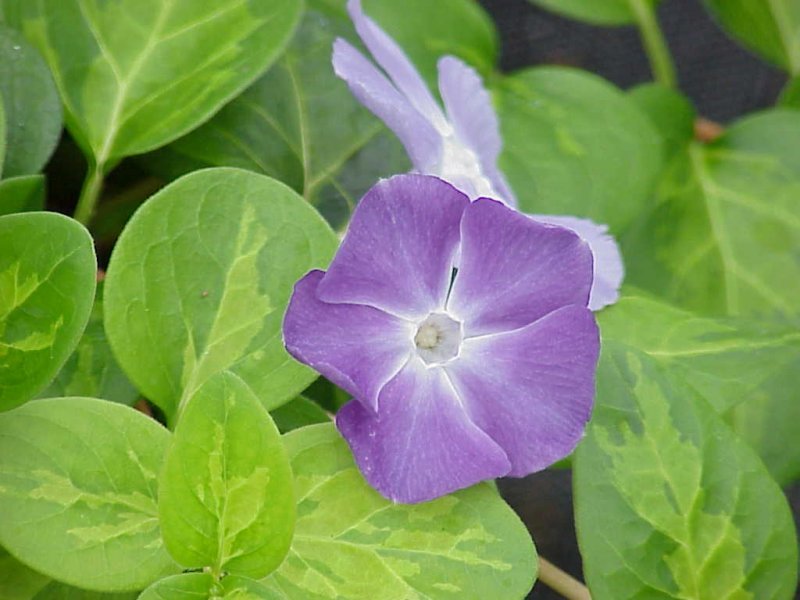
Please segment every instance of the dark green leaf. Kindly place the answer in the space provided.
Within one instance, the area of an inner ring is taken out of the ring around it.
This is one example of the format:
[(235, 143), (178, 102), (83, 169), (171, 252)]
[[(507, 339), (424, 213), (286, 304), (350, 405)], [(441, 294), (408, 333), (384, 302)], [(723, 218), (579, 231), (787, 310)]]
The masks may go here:
[(0, 180), (0, 216), (10, 214), (43, 210), (45, 197), (45, 180), (43, 175), (29, 175)]
[(49, 578), (31, 569), (18, 561), (0, 547), (0, 598), (7, 600), (30, 600), (35, 594), (49, 583)]
[(0, 217), (0, 410), (11, 408), (32, 398), (50, 382), (75, 348), (89, 318), (95, 289), (96, 263), (91, 237), (81, 225), (66, 217), (53, 213), (30, 213)]
[(518, 198), (521, 210), (530, 213), (547, 213), (585, 217), (608, 224), (615, 233), (621, 231), (647, 203), (662, 166), (662, 149), (658, 134), (648, 118), (622, 92), (598, 77), (572, 69), (552, 67), (540, 67), (526, 70), (503, 80), (497, 91), (497, 100), (504, 142), (501, 164)]
[(751, 449), (731, 432), (709, 406), (686, 386), (679, 385), (647, 356), (621, 345), (605, 342), (598, 375), (597, 403), (588, 433), (574, 459), (577, 531), (587, 580), (594, 600), (681, 598), (716, 600), (721, 598), (790, 599), (796, 584), (798, 555), (794, 523), (784, 495)]
[(633, 6), (633, 2), (641, 2), (645, 5), (655, 5), (661, 0), (528, 0), (533, 3), (562, 15), (597, 25), (622, 25), (636, 23), (636, 16)]
[(786, 85), (782, 91), (778, 101), (779, 106), (796, 109), (800, 109), (800, 75), (790, 80)]
[(308, 425), (330, 422), (331, 418), (319, 405), (303, 396), (298, 397), (279, 407), (270, 413), (276, 425), (281, 433), (285, 433), (292, 430)]
[(207, 567), (214, 574), (229, 573), (261, 578), (275, 569), (287, 553), (294, 529), (295, 509), (291, 468), (278, 431), (268, 414), (244, 382), (231, 373), (220, 373), (209, 379), (190, 397), (182, 413), (159, 480), (159, 517), (167, 549), (179, 563), (190, 568)]
[(177, 568), (164, 549), (159, 530), (156, 501), (157, 477), (171, 435), (158, 423), (133, 409), (97, 399), (81, 398), (58, 398), (32, 402), (0, 415), (0, 527), (0, 543), (22, 561), (54, 579), (85, 588), (103, 591), (120, 591), (141, 589), (162, 576), (176, 572)]
[(90, 591), (74, 587), (58, 582), (51, 582), (32, 598), (32, 600), (135, 600), (138, 596), (138, 592), (129, 592), (115, 593)]
[(695, 110), (688, 99), (680, 93), (657, 83), (647, 83), (635, 87), (628, 92), (629, 97), (651, 121), (660, 134), (663, 141), (664, 154), (667, 159), (673, 156), (680, 150), (684, 149), (688, 143), (692, 140), (694, 133)]
[(155, 583), (148, 588), (139, 596), (139, 600), (207, 600), (211, 597), (215, 600), (228, 598), (232, 600), (282, 600), (286, 597), (269, 589), (254, 580), (239, 576), (227, 576), (217, 583), (209, 573), (187, 573), (163, 579)]
[(317, 212), (289, 188), (270, 178), (241, 170), (222, 168), (191, 173), (158, 192), (137, 211), (118, 241), (109, 264), (105, 293), (105, 325), (109, 341), (123, 370), (147, 398), (157, 403), (171, 419), (182, 396), (190, 393), (213, 374), (228, 369), (243, 378), (269, 410), (298, 395), (316, 376), (313, 371), (290, 358), (283, 347), (281, 329), (283, 314), (295, 282), (311, 268), (325, 268), (337, 246), (337, 238)]

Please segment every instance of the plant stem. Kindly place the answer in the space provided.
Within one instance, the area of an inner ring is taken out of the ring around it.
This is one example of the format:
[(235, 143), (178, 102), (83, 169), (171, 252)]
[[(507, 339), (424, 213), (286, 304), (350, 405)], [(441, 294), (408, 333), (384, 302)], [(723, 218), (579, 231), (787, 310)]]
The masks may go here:
[(675, 70), (669, 50), (657, 20), (654, 6), (651, 0), (628, 0), (629, 5), (635, 16), (644, 47), (649, 60), (654, 79), (659, 83), (670, 88), (675, 88), (677, 83)]
[(577, 580), (548, 561), (539, 555), (539, 567), (538, 580), (543, 583), (569, 600), (591, 600), (591, 596), (587, 587)]
[(94, 213), (95, 207), (99, 198), (102, 187), (103, 179), (103, 165), (99, 162), (93, 165), (90, 164), (79, 198), (74, 215), (75, 219), (85, 226), (88, 226)]

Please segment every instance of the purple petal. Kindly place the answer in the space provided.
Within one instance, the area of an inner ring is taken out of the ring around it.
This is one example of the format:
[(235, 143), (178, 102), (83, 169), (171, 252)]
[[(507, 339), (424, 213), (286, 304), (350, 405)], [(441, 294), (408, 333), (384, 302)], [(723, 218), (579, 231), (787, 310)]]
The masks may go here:
[(594, 279), (590, 293), (589, 308), (594, 311), (599, 310), (608, 305), (615, 303), (619, 297), (619, 289), (624, 277), (624, 265), (619, 247), (614, 237), (608, 233), (608, 226), (595, 223), (591, 220), (568, 216), (538, 215), (529, 215), (534, 219), (541, 222), (567, 228), (575, 232), (590, 246), (594, 259)]
[(490, 96), (477, 72), (460, 60), (452, 56), (445, 56), (438, 61), (439, 79), (439, 89), (447, 111), (447, 115), (458, 139), (462, 140), (477, 156), (481, 167), (481, 174), (489, 180), (494, 190), (500, 197), (494, 198), (512, 206), (518, 205), (516, 199), (504, 177), (497, 167), (497, 161), (502, 145), (497, 117)]
[(599, 350), (599, 335), (593, 314), (585, 307), (567, 306), (522, 329), (465, 340), (460, 357), (446, 367), (459, 396), (466, 404), (473, 421), (504, 449), (512, 464), (511, 475), (519, 477), (540, 470), (570, 454), (581, 438), (592, 409), (594, 394), (594, 376)]
[(396, 502), (409, 503), (423, 502), (488, 479), (506, 475), (510, 466), (507, 457), (500, 447), (470, 421), (446, 376), (441, 368), (427, 369), (416, 357), (385, 387), (380, 397), (378, 415), (373, 415), (357, 402), (350, 402), (337, 413), (336, 424), (350, 446), (360, 470), (368, 482), (384, 496)]
[(414, 325), (371, 307), (348, 304), (329, 304), (318, 300), (316, 293), (320, 281), (325, 273), (315, 269), (302, 278), (295, 286), (283, 323), (284, 342), (288, 352), (298, 360), (309, 365), (362, 402), (373, 411), (377, 409), (378, 395), (386, 382), (393, 378), (406, 362), (413, 348)]
[(356, 49), (340, 37), (334, 43), (333, 64), (336, 75), (345, 81), (356, 98), (388, 126), (401, 140), (417, 170), (423, 171), (438, 161), (441, 150), (441, 137), (433, 126), (392, 84), (383, 74)]
[(567, 304), (587, 305), (592, 280), (592, 256), (588, 247), (575, 233), (563, 228), (541, 224), (518, 212), (492, 200), (478, 199), (466, 209), (461, 226), (461, 257), (447, 310), (463, 321), (465, 336), (472, 336), (511, 330), (524, 326)]
[(444, 114), (425, 83), (412, 63), (396, 42), (374, 21), (364, 14), (360, 0), (348, 0), (347, 8), (358, 34), (375, 59), (394, 83), (397, 88), (403, 93), (411, 104), (437, 128), (446, 125)]
[(378, 183), (364, 197), (355, 210), (346, 235), (327, 273), (319, 285), (318, 297), (326, 302), (366, 304), (405, 318), (417, 320), (443, 308), (450, 281), (454, 255), (459, 241), (459, 224), (464, 210), (469, 204), (469, 199), (441, 179), (420, 175), (398, 175)]

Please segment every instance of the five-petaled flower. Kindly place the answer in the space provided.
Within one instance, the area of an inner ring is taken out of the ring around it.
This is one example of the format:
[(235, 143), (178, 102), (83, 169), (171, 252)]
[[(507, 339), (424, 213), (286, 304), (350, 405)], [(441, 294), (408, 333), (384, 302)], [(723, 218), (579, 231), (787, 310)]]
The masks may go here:
[(591, 413), (599, 338), (594, 316), (587, 306), (592, 279), (592, 255), (586, 243), (566, 228), (539, 223), (493, 199), (470, 199), (440, 178), (421, 175), (400, 175), (380, 182), (359, 202), (343, 242), (327, 272), (313, 270), (297, 283), (284, 320), (284, 340), (288, 351), (354, 396), (336, 415), (337, 426), (350, 445), (359, 468), (372, 486), (393, 501), (409, 503), (425, 501), (489, 478), (524, 475), (539, 470), (568, 455), (579, 441)]
[[(439, 91), (444, 103), (444, 112), (429, 90), (426, 84), (397, 43), (363, 12), (360, 0), (349, 0), (348, 9), (358, 34), (383, 71), (377, 68), (348, 42), (340, 38), (334, 43), (333, 64), (336, 74), (346, 81), (354, 95), (397, 135), (405, 147), (417, 172), (437, 176), (452, 184), (471, 198), (490, 197), (516, 208), (518, 202), (497, 164), (502, 145), (496, 116), (488, 93), (474, 70), (455, 57), (445, 56), (438, 61)], [(617, 301), (624, 272), (620, 251), (607, 227), (575, 216), (530, 215), (538, 221), (565, 227), (575, 232), (588, 243), (594, 256), (594, 279), (589, 306), (595, 311)]]

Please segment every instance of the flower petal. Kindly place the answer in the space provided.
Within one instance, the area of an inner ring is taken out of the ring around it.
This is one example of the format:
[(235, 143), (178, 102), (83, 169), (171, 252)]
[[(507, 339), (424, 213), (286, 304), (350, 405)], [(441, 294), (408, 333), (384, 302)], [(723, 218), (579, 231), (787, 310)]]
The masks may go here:
[(466, 337), (512, 330), (529, 324), (560, 307), (570, 304), (587, 305), (592, 279), (592, 256), (588, 246), (575, 234), (567, 229), (538, 223), (525, 215), (489, 199), (478, 199), (466, 209), (461, 225), (461, 255), (459, 267), (448, 304), (448, 311), (464, 322), (464, 333)]
[(497, 162), (502, 146), (498, 121), (490, 96), (477, 72), (471, 67), (453, 56), (444, 56), (438, 61), (439, 81), (439, 90), (445, 105), (448, 117), (458, 138), (468, 145), (478, 158), (482, 175), (488, 179), (493, 189), (499, 197), (492, 197), (511, 206), (517, 206), (516, 199), (510, 187), (497, 167)]
[(415, 67), (397, 43), (374, 21), (364, 14), (360, 0), (348, 0), (347, 8), (358, 34), (373, 56), (389, 77), (408, 100), (433, 126), (438, 128), (447, 125), (443, 112)]
[(333, 63), (335, 74), (345, 81), (356, 98), (388, 126), (401, 140), (415, 167), (421, 171), (438, 161), (441, 150), (441, 136), (429, 122), (392, 84), (379, 70), (348, 42), (340, 38), (334, 42)]
[(589, 307), (592, 311), (597, 311), (608, 305), (615, 303), (619, 297), (619, 289), (624, 278), (624, 265), (619, 247), (614, 237), (608, 233), (608, 226), (603, 224), (597, 224), (590, 220), (569, 216), (539, 215), (529, 215), (534, 219), (540, 222), (564, 227), (573, 231), (588, 243), (594, 258), (594, 278), (590, 294)]
[(316, 293), (320, 281), (325, 273), (315, 269), (302, 278), (295, 286), (283, 323), (284, 342), (288, 352), (298, 360), (309, 365), (362, 402), (371, 410), (377, 410), (378, 395), (386, 382), (393, 378), (406, 362), (413, 348), (414, 325), (371, 307), (348, 304), (329, 304), (318, 300)]
[(373, 415), (356, 402), (350, 402), (337, 413), (336, 424), (350, 446), (360, 470), (369, 483), (383, 495), (396, 502), (409, 503), (423, 502), (488, 479), (506, 475), (510, 466), (505, 454), (496, 443), (470, 421), (446, 376), (440, 368), (428, 369), (415, 357), (381, 392), (378, 415)]
[(572, 305), (558, 310), (522, 329), (465, 340), (459, 359), (448, 364), (446, 369), (459, 395), (465, 402), (473, 421), (504, 449), (512, 465), (510, 475), (522, 476), (542, 469), (571, 453), (582, 436), (593, 406), (595, 369), (599, 352), (599, 333), (592, 313), (587, 308)]
[(318, 289), (318, 297), (326, 302), (366, 304), (405, 318), (417, 320), (443, 308), (450, 282), (454, 255), (458, 244), (461, 215), (469, 202), (468, 198), (447, 183), (437, 178), (420, 175), (398, 175), (378, 183), (364, 197), (356, 208), (345, 238)]

